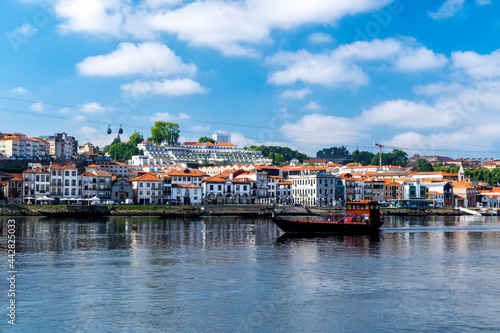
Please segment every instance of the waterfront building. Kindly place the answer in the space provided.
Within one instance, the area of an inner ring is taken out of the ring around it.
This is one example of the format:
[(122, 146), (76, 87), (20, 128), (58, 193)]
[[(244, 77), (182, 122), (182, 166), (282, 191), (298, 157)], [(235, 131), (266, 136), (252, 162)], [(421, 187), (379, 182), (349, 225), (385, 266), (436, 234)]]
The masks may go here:
[(97, 170), (93, 172), (97, 177), (98, 194), (97, 197), (98, 197), (102, 200), (111, 200), (111, 193), (112, 177), (110, 173), (104, 170)]
[(429, 191), (428, 194), (428, 200), (432, 202), (432, 207), (436, 208), (443, 207), (444, 205), (444, 194), (439, 192), (433, 191)]
[(292, 187), (292, 181), (290, 180), (286, 180), (288, 181), (284, 181), (278, 182), (277, 197), (277, 203), (282, 204), (292, 204), (293, 202)]
[(161, 205), (163, 202), (163, 193), (164, 189), (163, 180), (155, 175), (150, 173), (147, 173), (130, 180), (133, 190), (133, 199), (135, 203), (140, 204), (152, 204)]
[(21, 204), (23, 201), (23, 193), (22, 189), (23, 183), (22, 175), (15, 175), (9, 179), (1, 182), (2, 187), (3, 191), (3, 198), (10, 204)]
[(86, 199), (90, 199), (94, 197), (97, 197), (97, 177), (94, 173), (90, 172), (86, 172), (79, 175), (79, 189), (78, 193), (81, 198)]
[(404, 198), (404, 188), (402, 184), (393, 180), (386, 179), (384, 187), (385, 187), (385, 200), (387, 201), (391, 201), (396, 202), (399, 200), (403, 200)]
[(209, 177), (204, 180), (204, 190), (206, 201), (209, 204), (219, 203), (232, 204), (244, 204), (251, 203), (250, 193), (251, 189), (251, 180), (246, 178), (235, 178), (229, 179), (223, 178), (219, 175)]
[(462, 181), (452, 181), (453, 191), (455, 201), (454, 204), (455, 206), (464, 207), (476, 207), (476, 191), (473, 184), (474, 183)]
[(278, 194), (278, 183), (284, 181), (284, 178), (280, 176), (274, 176), (268, 175), (267, 177), (268, 183), (267, 188), (268, 186), (268, 196), (271, 203), (276, 203)]
[(121, 203), (128, 199), (132, 201), (133, 195), (133, 190), (132, 185), (129, 181), (125, 179), (118, 178), (114, 180), (113, 180), (111, 188), (111, 200), (117, 202), (117, 203)]
[[(454, 205), (453, 196), (454, 195), (453, 190), (453, 184), (449, 181), (445, 181), (437, 179), (426, 179), (421, 181), (421, 184), (426, 187), (429, 193), (433, 192), (438, 193), (442, 196), (443, 200), (443, 206), (450, 207)], [(435, 199), (439, 197), (435, 194), (433, 194), (432, 197), (430, 195), (429, 199)]]
[(56, 164), (49, 166), (51, 183), (50, 190), (51, 197), (56, 198), (63, 199), (76, 198), (78, 193), (78, 177), (77, 173), (78, 169), (76, 167), (69, 165), (61, 166)]
[(294, 203), (305, 205), (330, 205), (337, 201), (343, 200), (343, 192), (340, 178), (334, 175), (322, 172), (308, 172), (310, 173), (305, 173), (295, 176), (290, 176), (289, 178), (292, 182), (292, 194)]
[(164, 199), (172, 203), (189, 205), (192, 204), (198, 204), (202, 202), (203, 196), (203, 188), (202, 184), (205, 174), (199, 170), (188, 168), (178, 168), (172, 169), (163, 170), (157, 175), (164, 180)]

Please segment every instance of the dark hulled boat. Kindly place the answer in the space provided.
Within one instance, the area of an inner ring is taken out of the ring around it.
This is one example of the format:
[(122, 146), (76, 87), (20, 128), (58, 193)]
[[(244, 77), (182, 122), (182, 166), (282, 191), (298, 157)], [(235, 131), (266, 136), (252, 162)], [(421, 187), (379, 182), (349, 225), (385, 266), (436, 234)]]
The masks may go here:
[(346, 203), (346, 213), (320, 214), (306, 217), (278, 216), (272, 216), (273, 221), (277, 224), (278, 227), (287, 233), (312, 234), (320, 233), (339, 234), (370, 234), (377, 233), (380, 228), (383, 224), (383, 222), (377, 202), (369, 201), (363, 201), (359, 202), (350, 202)]

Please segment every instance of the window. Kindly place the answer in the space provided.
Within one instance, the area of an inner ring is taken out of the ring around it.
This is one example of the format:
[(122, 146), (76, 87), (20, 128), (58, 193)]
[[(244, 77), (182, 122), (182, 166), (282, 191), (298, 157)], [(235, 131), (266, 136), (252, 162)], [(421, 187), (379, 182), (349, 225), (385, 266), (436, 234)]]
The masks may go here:
[(221, 191), (222, 188), (221, 185), (218, 185), (218, 191)]
[(65, 176), (69, 177), (67, 176), (69, 176), (69, 171), (65, 171)]
[(213, 185), (209, 185), (211, 186), (209, 187), (212, 192), (214, 188)]
[(146, 183), (146, 185), (148, 188), (152, 185), (150, 183)]
[(139, 183), (139, 187), (143, 187), (143, 183)]

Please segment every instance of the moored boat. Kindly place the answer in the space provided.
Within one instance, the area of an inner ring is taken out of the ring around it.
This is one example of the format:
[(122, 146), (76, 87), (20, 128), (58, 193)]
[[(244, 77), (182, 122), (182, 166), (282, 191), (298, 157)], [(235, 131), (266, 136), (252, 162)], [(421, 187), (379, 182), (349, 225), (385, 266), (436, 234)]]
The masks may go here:
[(278, 227), (287, 233), (312, 234), (320, 233), (343, 234), (370, 234), (377, 233), (380, 228), (383, 224), (383, 220), (377, 202), (371, 201), (362, 201), (358, 202), (350, 202), (346, 203), (346, 213), (320, 214), (306, 217), (302, 216), (298, 217), (273, 215), (272, 218)]

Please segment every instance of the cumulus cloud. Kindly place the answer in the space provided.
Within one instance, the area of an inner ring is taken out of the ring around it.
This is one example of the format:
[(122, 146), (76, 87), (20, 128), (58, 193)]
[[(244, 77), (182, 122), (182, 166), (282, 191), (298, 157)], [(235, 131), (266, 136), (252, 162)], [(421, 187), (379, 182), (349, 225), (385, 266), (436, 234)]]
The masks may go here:
[(309, 42), (317, 44), (327, 43), (331, 43), (334, 41), (333, 40), (330, 34), (325, 33), (321, 33), (317, 32), (319, 33), (313, 33), (308, 36), (308, 38)]
[(122, 91), (137, 97), (151, 94), (155, 95), (178, 96), (196, 94), (206, 93), (208, 90), (200, 85), (199, 83), (187, 78), (182, 79), (168, 80), (167, 79), (160, 81), (153, 81), (137, 80), (131, 83), (128, 83), (121, 86)]
[(429, 16), (430, 16), (435, 20), (443, 20), (443, 19), (455, 16), (458, 13), (462, 11), (465, 0), (446, 0), (436, 12), (429, 12)]
[(96, 129), (92, 127), (87, 126), (83, 126), (77, 131), (84, 134), (93, 134), (97, 132), (97, 129)]
[(462, 51), (453, 52), (451, 57), (453, 66), (454, 68), (462, 70), (469, 76), (476, 79), (500, 77), (500, 49), (498, 49), (489, 54), (482, 55), (472, 51), (460, 52)]
[(197, 70), (195, 65), (183, 63), (180, 57), (176, 56), (174, 52), (165, 45), (155, 42), (149, 42), (138, 44), (125, 42), (118, 45), (116, 50), (108, 54), (89, 57), (76, 65), (77, 71), (81, 74), (87, 76), (115, 76), (132, 75), (155, 76), (165, 76), (175, 74), (185, 74), (191, 76), (195, 74)]
[(10, 91), (16, 93), (21, 94), (25, 94), (29, 91), (28, 90), (22, 87), (18, 87), (13, 89)]
[[(113, 110), (109, 107), (105, 107), (96, 102), (90, 102), (92, 103), (87, 103), (79, 106), (81, 112), (89, 114), (99, 114), (104, 113), (108, 111), (112, 111)], [(66, 109), (68, 108), (65, 108), (58, 111), (63, 114), (62, 110)]]
[(129, 1), (111, 0), (56, 0), (55, 13), (62, 21), (58, 29), (63, 33), (75, 32), (101, 36), (151, 38), (160, 33), (175, 34), (179, 40), (186, 41), (191, 45), (214, 48), (228, 56), (260, 56), (255, 45), (271, 42), (270, 32), (275, 29), (288, 30), (306, 24), (316, 23), (323, 24), (331, 24), (346, 16), (377, 10), (388, 4), (391, 0), (363, 0), (341, 1), (320, 0), (300, 1), (278, 0), (206, 1), (189, 2), (183, 5), (181, 1), (155, 0), (147, 0), (146, 4)]
[(422, 102), (418, 103), (406, 100), (393, 100), (381, 103), (362, 113), (360, 120), (372, 125), (383, 125), (404, 128), (441, 128), (451, 125), (452, 120), (435, 107)]
[(316, 145), (347, 144), (355, 142), (366, 135), (361, 133), (366, 129), (365, 125), (359, 123), (354, 119), (314, 113), (315, 114), (306, 115), (294, 122), (287, 122), (282, 125), (280, 129), (283, 136), (287, 138), (290, 142), (300, 145)]
[(322, 110), (322, 106), (317, 102), (319, 101), (312, 101), (305, 105), (304, 108), (306, 110), (317, 112)]
[(392, 65), (393, 71), (406, 72), (419, 72), (443, 67), (448, 62), (443, 54), (437, 54), (430, 50), (417, 44), (413, 38), (402, 38), (398, 39), (390, 38), (384, 40), (361, 41), (340, 46), (332, 51), (325, 53), (315, 54), (305, 50), (300, 50), (296, 52), (280, 52), (266, 59), (266, 65), (278, 67), (284, 67), (284, 69), (278, 70), (269, 74), (268, 81), (278, 85), (292, 84), (300, 81), (309, 84), (318, 84), (332, 87), (347, 86), (354, 88), (369, 84), (368, 74), (360, 66), (366, 62), (377, 63), (383, 68), (386, 64)]
[(29, 108), (31, 109), (29, 110), (40, 112), (44, 111), (46, 107), (42, 102), (36, 102), (38, 103), (31, 104)]
[(180, 113), (176, 116), (168, 112), (158, 112), (154, 114), (154, 115), (146, 117), (148, 120), (153, 121), (169, 121), (188, 120), (192, 118), (187, 114), (185, 113)]
[(298, 90), (289, 90), (287, 89), (280, 93), (278, 97), (284, 99), (302, 99), (304, 98), (312, 92), (310, 89), (306, 88)]

